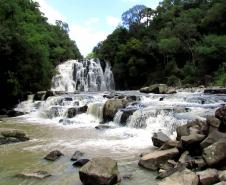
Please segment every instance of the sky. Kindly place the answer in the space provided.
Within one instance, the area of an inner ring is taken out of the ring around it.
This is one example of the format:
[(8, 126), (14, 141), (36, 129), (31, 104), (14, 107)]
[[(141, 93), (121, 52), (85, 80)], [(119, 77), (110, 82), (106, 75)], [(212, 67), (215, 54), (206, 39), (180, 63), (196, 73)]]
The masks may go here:
[(101, 41), (106, 39), (107, 35), (111, 34), (116, 27), (120, 24), (121, 19), (121, 15), (126, 11), (133, 7), (134, 5), (141, 4), (154, 9), (159, 4), (159, 0), (36, 0), (40, 5), (40, 9), (43, 14), (48, 18), (48, 23), (54, 24), (56, 20), (61, 20), (68, 23), (70, 31), (69, 34), (70, 38), (75, 41), (82, 55), (85, 56), (91, 52), (93, 48)]

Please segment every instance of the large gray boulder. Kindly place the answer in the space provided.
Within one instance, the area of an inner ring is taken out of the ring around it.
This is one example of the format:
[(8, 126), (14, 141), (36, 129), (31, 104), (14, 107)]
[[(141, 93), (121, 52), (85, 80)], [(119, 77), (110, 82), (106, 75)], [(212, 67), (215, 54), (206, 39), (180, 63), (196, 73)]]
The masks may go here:
[(138, 164), (143, 167), (147, 169), (153, 170), (157, 170), (161, 167), (159, 166), (164, 163), (168, 160), (176, 157), (177, 155), (178, 157), (179, 152), (177, 148), (174, 148), (172, 149), (157, 151), (152, 152), (141, 157)]
[(212, 144), (213, 144), (221, 139), (226, 139), (226, 134), (221, 132), (219, 132), (217, 128), (213, 128), (209, 131), (209, 135), (208, 133), (207, 139), (206, 137), (205, 140), (203, 140), (200, 144), (202, 148), (205, 148), (211, 145)]
[(198, 185), (199, 183), (199, 179), (197, 175), (193, 172), (187, 169), (184, 170), (180, 172), (177, 172), (170, 176), (166, 178), (161, 182), (160, 181), (159, 185)]
[(157, 132), (159, 133), (154, 133), (152, 137), (152, 141), (154, 146), (159, 147), (160, 147), (170, 140), (170, 138), (165, 134), (161, 132)]
[(166, 94), (168, 91), (168, 86), (165, 84), (156, 84), (146, 87), (140, 89), (140, 92), (147, 93), (162, 94)]
[(222, 139), (217, 142), (211, 145), (206, 148), (204, 148), (202, 156), (206, 162), (209, 166), (218, 165), (224, 160), (226, 159), (226, 149), (225, 151), (226, 145), (226, 139)]
[(119, 174), (118, 169), (117, 162), (113, 160), (110, 158), (94, 158), (87, 163), (79, 170), (79, 174), (81, 182), (85, 185), (113, 185), (119, 182), (120, 178), (119, 179)]
[(128, 100), (122, 99), (109, 99), (111, 100), (107, 100), (104, 105), (103, 112), (103, 118), (104, 122), (111, 121), (112, 121), (115, 115), (119, 109), (122, 109), (126, 107), (129, 102)]
[(211, 185), (217, 182), (219, 182), (218, 173), (219, 172), (215, 169), (206, 169), (208, 170), (201, 171), (196, 173), (196, 174), (199, 178), (200, 184), (203, 185)]

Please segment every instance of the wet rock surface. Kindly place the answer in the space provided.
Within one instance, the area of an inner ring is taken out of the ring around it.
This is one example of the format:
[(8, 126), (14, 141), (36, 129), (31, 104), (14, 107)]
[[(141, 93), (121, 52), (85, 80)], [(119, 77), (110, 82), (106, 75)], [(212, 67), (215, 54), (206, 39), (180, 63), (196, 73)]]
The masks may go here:
[(39, 171), (35, 172), (23, 172), (16, 175), (16, 177), (26, 178), (30, 178), (41, 179), (39, 180), (44, 179), (51, 176), (51, 174), (50, 174), (46, 171)]
[(3, 144), (7, 144), (19, 142), (24, 142), (29, 140), (29, 138), (23, 131), (16, 129), (0, 129), (0, 145)]
[(50, 161), (54, 161), (58, 159), (62, 156), (63, 156), (63, 152), (62, 154), (59, 150), (56, 150), (52, 151), (43, 158)]

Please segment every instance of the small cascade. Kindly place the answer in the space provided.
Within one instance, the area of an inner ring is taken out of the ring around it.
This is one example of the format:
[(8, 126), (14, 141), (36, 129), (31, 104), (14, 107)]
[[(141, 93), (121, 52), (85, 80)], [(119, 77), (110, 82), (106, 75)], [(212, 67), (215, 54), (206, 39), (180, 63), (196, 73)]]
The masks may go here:
[(121, 122), (121, 118), (123, 114), (123, 111), (120, 110), (115, 114), (113, 122), (117, 124), (120, 124)]
[(106, 66), (104, 71), (102, 68), (100, 62), (98, 59), (92, 59), (90, 60), (79, 61), (75, 60), (70, 60), (64, 63), (59, 65), (57, 68), (58, 74), (53, 77), (52, 82), (52, 90), (55, 91), (76, 92), (74, 91), (97, 91), (114, 90), (115, 87), (113, 74), (109, 63), (106, 63)]
[(103, 111), (104, 103), (92, 103), (88, 105), (88, 108), (87, 113), (93, 116), (101, 121), (103, 120)]

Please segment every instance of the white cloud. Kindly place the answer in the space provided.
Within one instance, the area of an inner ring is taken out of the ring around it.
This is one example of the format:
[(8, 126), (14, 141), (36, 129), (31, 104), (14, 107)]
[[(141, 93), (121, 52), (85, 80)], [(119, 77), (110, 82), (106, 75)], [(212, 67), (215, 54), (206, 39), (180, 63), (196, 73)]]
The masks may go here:
[(114, 27), (118, 26), (121, 21), (119, 18), (111, 16), (107, 16), (106, 19), (107, 24), (113, 27)]
[(66, 19), (61, 13), (52, 7), (48, 5), (49, 4), (45, 1), (47, 0), (33, 0), (39, 3), (40, 7), (40, 10), (43, 14), (44, 12), (45, 17), (49, 18), (48, 19), (48, 22), (52, 24), (56, 24), (55, 23), (56, 20), (60, 20), (65, 21)]
[(85, 56), (92, 51), (93, 47), (97, 45), (98, 42), (105, 40), (108, 34), (109, 33), (101, 30), (98, 30), (94, 28), (91, 26), (81, 25), (77, 25), (75, 24), (70, 26), (70, 37), (74, 40), (75, 40), (79, 49), (81, 53)]
[(100, 19), (96, 17), (92, 17), (86, 21), (85, 22), (84, 24), (87, 26), (90, 26), (99, 22), (100, 20)]

